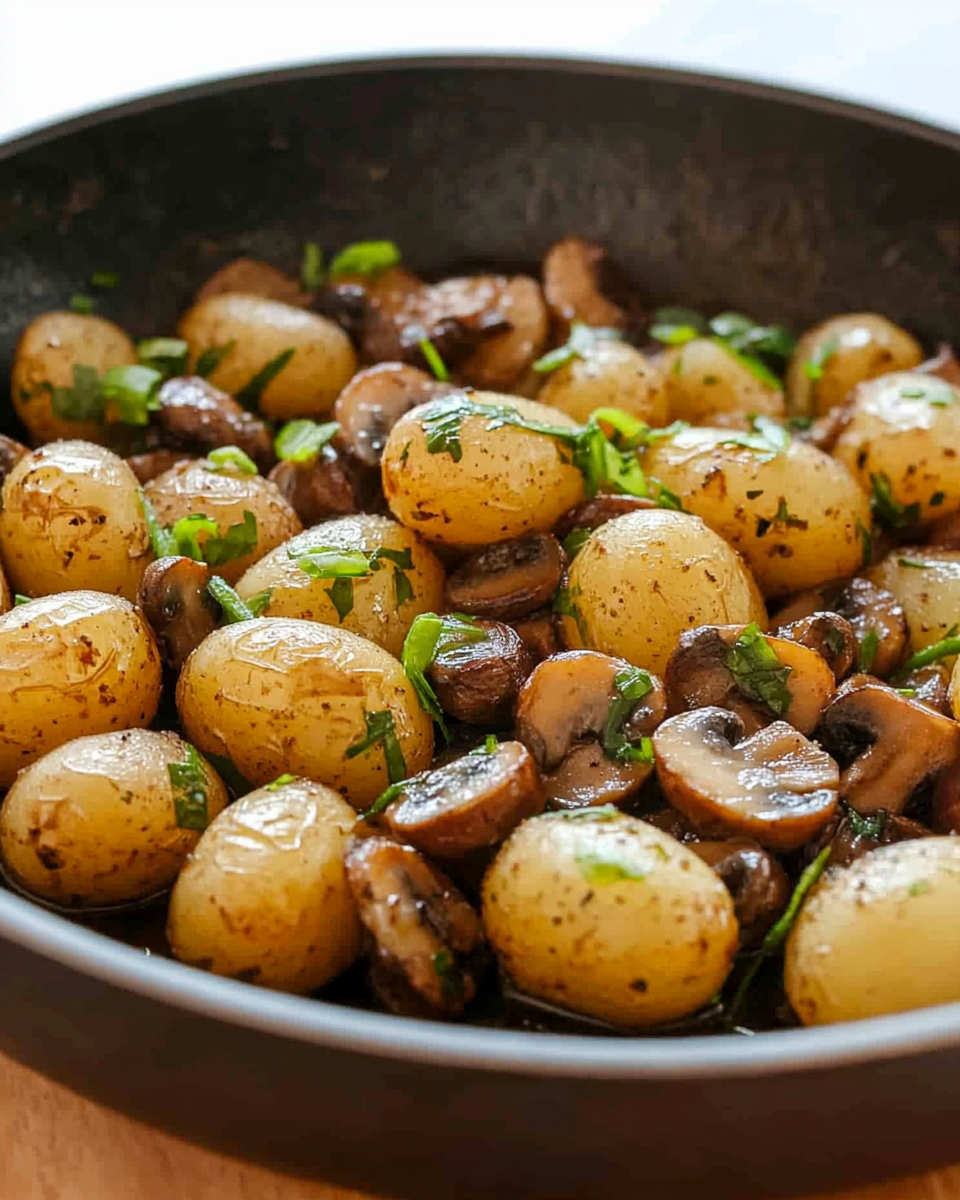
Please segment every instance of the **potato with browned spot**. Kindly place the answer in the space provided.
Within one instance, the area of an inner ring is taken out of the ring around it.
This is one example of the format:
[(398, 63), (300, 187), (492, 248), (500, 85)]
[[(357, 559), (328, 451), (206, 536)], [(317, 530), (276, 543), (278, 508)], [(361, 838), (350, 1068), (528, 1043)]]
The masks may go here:
[(7, 874), (26, 891), (61, 906), (82, 908), (127, 903), (151, 896), (171, 886), (207, 824), (227, 805), (229, 795), (214, 769), (174, 733), (132, 729), (75, 739), (53, 750), (21, 772), (0, 809), (0, 851)]
[(720, 339), (698, 338), (664, 351), (657, 361), (663, 376), (671, 418), (697, 424), (723, 417), (725, 424), (738, 417), (744, 422), (751, 415), (781, 416), (785, 412), (783, 393), (777, 381), (754, 362), (745, 360)]
[(549, 374), (537, 394), (538, 401), (559, 409), (577, 421), (585, 423), (596, 409), (616, 406), (652, 426), (664, 426), (670, 421), (670, 412), (665, 383), (660, 369), (639, 351), (624, 341), (609, 339), (596, 339), (591, 345)]
[[(891, 593), (902, 606), (909, 631), (908, 654), (913, 654), (946, 638), (956, 627), (960, 618), (960, 551), (930, 546), (902, 546), (895, 549), (864, 575), (873, 583)], [(945, 661), (952, 665), (952, 657)]]
[(349, 966), (360, 953), (362, 930), (344, 868), (344, 848), (357, 816), (343, 798), (324, 785), (304, 779), (293, 779), (252, 791), (221, 813), (206, 831), (177, 880), (170, 902), (167, 931), (171, 949), (179, 960), (219, 974), (287, 992), (306, 993), (323, 986)]

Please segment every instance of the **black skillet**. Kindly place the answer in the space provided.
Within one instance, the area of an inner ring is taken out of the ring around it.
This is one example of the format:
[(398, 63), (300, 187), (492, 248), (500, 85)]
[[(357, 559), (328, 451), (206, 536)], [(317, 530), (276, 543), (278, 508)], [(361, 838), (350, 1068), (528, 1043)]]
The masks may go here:
[[(153, 98), (46, 129), (0, 148), (0, 378), (7, 374), (17, 333), (35, 313), (61, 306), (98, 269), (122, 269), (123, 283), (102, 308), (136, 335), (170, 332), (193, 287), (224, 260), (246, 253), (295, 269), (307, 238), (331, 248), (363, 237), (391, 237), (422, 273), (475, 264), (532, 265), (553, 240), (572, 230), (607, 243), (651, 299), (734, 309), (801, 327), (829, 313), (867, 309), (885, 313), (932, 344), (960, 328), (960, 137), (873, 112), (744, 83), (600, 63), (451, 59), (329, 65), (239, 79)], [(814, 1192), (960, 1158), (960, 1004), (842, 1027), (668, 1040), (563, 1036), (417, 1022), (259, 990), (151, 957), (0, 891), (0, 1049), (91, 1097), (202, 1143), (333, 1181), (417, 1200), (622, 1200), (626, 1195), (755, 1197)]]

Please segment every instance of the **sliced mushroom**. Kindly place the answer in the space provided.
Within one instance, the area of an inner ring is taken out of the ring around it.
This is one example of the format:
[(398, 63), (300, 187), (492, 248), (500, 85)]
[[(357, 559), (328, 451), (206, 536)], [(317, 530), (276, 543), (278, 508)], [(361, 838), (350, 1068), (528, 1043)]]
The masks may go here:
[(733, 712), (709, 706), (669, 718), (657, 730), (653, 737), (658, 779), (667, 799), (706, 836), (748, 836), (770, 850), (785, 851), (798, 848), (824, 828), (832, 818), (838, 802), (839, 768), (830, 756), (784, 721), (778, 721), (743, 739), (743, 723)]
[(366, 288), (356, 283), (334, 283), (319, 290), (315, 295), (312, 307), (315, 312), (335, 322), (354, 340), (358, 342), (362, 339), (366, 325), (369, 319), (369, 297)]
[[(683, 633), (664, 673), (670, 711), (674, 713), (711, 706), (722, 706), (737, 714), (747, 732), (751, 733), (774, 720), (775, 714), (746, 692), (728, 665), (732, 648), (743, 632), (744, 626), (705, 626)], [(789, 705), (781, 716), (802, 733), (810, 733), (816, 727), (823, 707), (836, 685), (832, 672), (820, 654), (798, 643), (769, 635), (766, 640), (782, 666), (791, 668), (784, 685), (789, 698)]]
[(182, 450), (161, 449), (131, 456), (125, 459), (141, 484), (146, 483), (162, 474), (166, 471), (189, 459), (190, 455)]
[(557, 540), (551, 534), (535, 533), (485, 547), (462, 562), (448, 577), (445, 592), (446, 605), (451, 610), (508, 622), (518, 620), (549, 604), (560, 583), (567, 560)]
[(870, 669), (877, 675), (886, 676), (898, 666), (906, 648), (908, 632), (904, 609), (891, 593), (865, 579), (858, 577), (825, 585), (796, 595), (780, 608), (776, 620), (781, 626), (822, 611), (834, 612), (845, 618), (851, 625), (861, 646), (869, 634), (876, 633), (877, 645)]
[(829, 612), (819, 612), (778, 627), (775, 634), (778, 638), (795, 642), (817, 652), (829, 666), (836, 680), (841, 680), (851, 671), (857, 660), (859, 649), (859, 642), (851, 624), (837, 613)]
[(140, 583), (137, 600), (157, 639), (164, 661), (175, 670), (179, 670), (190, 654), (217, 627), (220, 615), (219, 606), (208, 593), (207, 587), (211, 574), (210, 567), (187, 557), (173, 556), (159, 559), (147, 567)]
[(950, 680), (950, 672), (940, 664), (932, 664), (898, 677), (898, 690), (907, 695), (911, 691), (915, 693), (912, 698), (950, 719), (953, 715), (948, 695)]
[(357, 289), (362, 292), (364, 299), (364, 314), (359, 326), (359, 336), (362, 359), (368, 364), (401, 358), (399, 336), (398, 315), (410, 299), (421, 292), (425, 285), (421, 279), (400, 264), (371, 276), (348, 275), (340, 277), (333, 286), (333, 290), (340, 298), (341, 303), (347, 289), (354, 289), (352, 302), (355, 306)]
[[(614, 681), (620, 672), (631, 669), (625, 661), (592, 651), (568, 651), (547, 659), (536, 667), (521, 691), (517, 709), (516, 738), (529, 748), (540, 769), (550, 808), (576, 808), (623, 801), (638, 790), (651, 772), (651, 764), (626, 757), (622, 762), (604, 752), (603, 739), (612, 705), (619, 699)], [(617, 732), (633, 744), (652, 733), (666, 713), (664, 688), (655, 676), (650, 675), (651, 690), (636, 703)]]
[(651, 499), (611, 493), (602, 493), (568, 511), (557, 524), (555, 531), (557, 538), (564, 538), (575, 529), (582, 528), (593, 530), (598, 528), (616, 517), (637, 511), (656, 507), (655, 501)]
[(543, 286), (545, 298), (561, 338), (565, 339), (574, 320), (595, 327), (625, 328), (627, 315), (623, 308), (603, 294), (604, 267), (608, 260), (607, 253), (602, 247), (575, 237), (567, 237), (552, 246), (543, 260)]
[(752, 949), (758, 947), (767, 931), (782, 914), (790, 898), (791, 890), (787, 875), (777, 860), (753, 840), (731, 839), (723, 841), (699, 841), (690, 843), (690, 849), (711, 866), (730, 891), (740, 931), (740, 949)]
[(309, 528), (328, 518), (358, 512), (359, 506), (355, 485), (341, 455), (328, 445), (323, 447), (313, 462), (299, 463), (284, 460), (274, 467), (269, 476), (296, 512), (305, 528)]
[(824, 710), (818, 736), (823, 745), (845, 766), (840, 780), (840, 794), (847, 804), (863, 815), (882, 809), (900, 815), (917, 788), (931, 781), (960, 758), (960, 726), (925, 705), (869, 677), (860, 677), (861, 682), (840, 690)]
[(434, 659), (427, 673), (441, 707), (455, 719), (479, 726), (503, 726), (512, 720), (521, 689), (534, 666), (533, 657), (517, 633), (507, 625), (493, 621), (481, 620), (476, 623), (484, 632), (483, 640), (460, 643), (441, 650)]
[(667, 805), (641, 817), (644, 821), (662, 830), (682, 843), (695, 842), (703, 840), (697, 830), (684, 814), (672, 806)]
[(381, 995), (394, 1010), (405, 1010), (411, 1000), (433, 1015), (459, 1016), (475, 995), (483, 948), (483, 931), (480, 918), (456, 886), (415, 849), (379, 835), (353, 842), (345, 857), (347, 879), (356, 902), (360, 919), (373, 940), (374, 977)]
[(540, 379), (531, 373), (531, 366), (546, 348), (549, 331), (548, 313), (539, 284), (527, 276), (514, 276), (502, 288), (496, 309), (509, 325), (507, 329), (482, 342), (460, 366), (459, 373), (464, 382), (477, 388), (503, 393), (532, 394), (539, 385)]
[(928, 374), (938, 377), (955, 386), (960, 387), (960, 364), (951, 345), (942, 342), (938, 347), (937, 355), (913, 369), (917, 372)]
[[(919, 838), (931, 836), (931, 830), (919, 822), (880, 809), (865, 821), (861, 818), (856, 821), (847, 815), (840, 820), (831, 841), (832, 847), (829, 861), (831, 866), (848, 866), (866, 854), (882, 846)], [(868, 829), (862, 828), (869, 821)]]
[(0, 434), (0, 483), (19, 461), (30, 452), (29, 448), (18, 441), (8, 436)]
[(221, 294), (230, 293), (242, 293), (262, 297), (305, 309), (312, 303), (312, 295), (302, 290), (299, 280), (269, 264), (255, 259), (241, 257), (226, 264), (207, 280), (195, 297), (196, 303)]
[(276, 461), (272, 438), (265, 424), (252, 414), (244, 410), (232, 397), (218, 389), (200, 376), (172, 378), (163, 384), (158, 394), (160, 406), (157, 419), (166, 446), (196, 449), (204, 452), (224, 445), (235, 445), (248, 454), (262, 472), (268, 471)]
[(538, 663), (551, 656), (560, 653), (563, 648), (557, 631), (555, 618), (551, 609), (545, 608), (532, 613), (528, 616), (512, 623), (512, 627), (533, 655), (534, 662)]
[(423, 773), (408, 781), (398, 798), (385, 812), (384, 821), (396, 837), (439, 859), (458, 860), (478, 850), (498, 845), (523, 820), (543, 811), (546, 799), (533, 758), (521, 743), (511, 740), (500, 744), (492, 753), (482, 752), (469, 753), (443, 766)]
[(339, 422), (339, 444), (364, 466), (373, 469), (379, 467), (384, 447), (391, 430), (401, 416), (412, 408), (449, 391), (449, 386), (438, 383), (423, 371), (401, 362), (382, 362), (357, 373), (345, 387), (336, 401), (333, 412), (334, 419)]

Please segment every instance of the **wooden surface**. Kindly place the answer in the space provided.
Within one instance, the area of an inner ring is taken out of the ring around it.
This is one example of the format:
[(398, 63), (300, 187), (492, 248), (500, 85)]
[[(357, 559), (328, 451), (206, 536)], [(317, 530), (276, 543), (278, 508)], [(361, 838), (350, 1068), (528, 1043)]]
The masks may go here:
[[(148, 1129), (85, 1100), (0, 1056), (0, 1200), (371, 1200), (359, 1193), (289, 1178), (209, 1153)], [(848, 1193), (836, 1200), (960, 1200), (960, 1166), (912, 1180), (886, 1184)]]

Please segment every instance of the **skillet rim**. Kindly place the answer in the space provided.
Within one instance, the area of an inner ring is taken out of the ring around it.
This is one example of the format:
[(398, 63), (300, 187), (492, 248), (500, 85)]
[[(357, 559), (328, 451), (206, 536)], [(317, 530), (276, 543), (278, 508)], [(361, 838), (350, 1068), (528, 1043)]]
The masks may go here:
[[(437, 1066), (524, 1075), (613, 1080), (739, 1078), (841, 1067), (925, 1054), (960, 1044), (960, 1002), (839, 1025), (769, 1032), (755, 1037), (699, 1036), (679, 1039), (609, 1038), (522, 1032), (408, 1019), (271, 991), (216, 976), (141, 951), (72, 922), (0, 888), (0, 938), (117, 988), (204, 1016), (276, 1036), (339, 1050)], [(471, 71), (524, 70), (653, 80), (742, 95), (842, 117), (960, 151), (960, 134), (921, 120), (834, 97), (728, 76), (598, 57), (417, 53), (367, 58), (349, 58), (236, 74), (167, 89), (85, 111), (0, 141), (0, 163), (57, 139), (125, 117), (250, 87), (307, 78), (387, 71), (458, 68)]]

